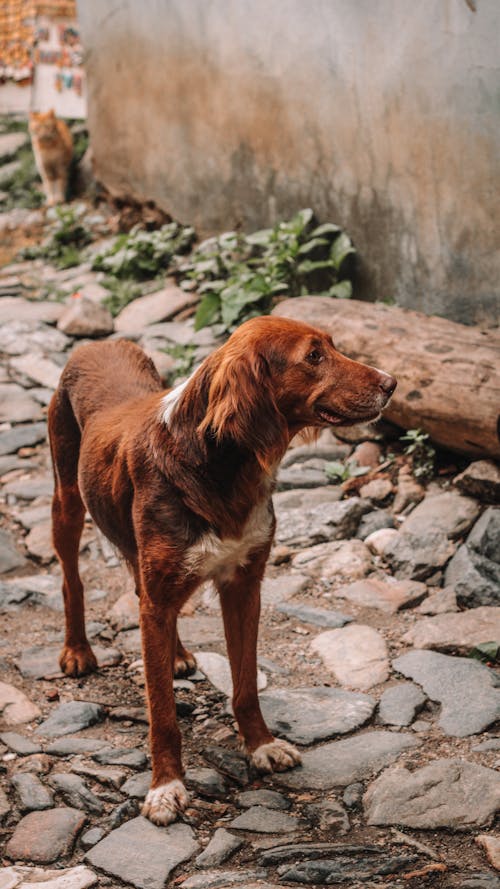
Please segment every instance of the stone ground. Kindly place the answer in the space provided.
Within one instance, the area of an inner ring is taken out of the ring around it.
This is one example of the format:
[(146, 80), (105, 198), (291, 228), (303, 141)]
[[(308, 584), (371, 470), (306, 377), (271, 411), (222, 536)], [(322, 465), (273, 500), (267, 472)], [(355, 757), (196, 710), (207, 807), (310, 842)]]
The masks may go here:
[[(3, 618), (0, 639), (0, 845), (3, 851), (0, 889), (40, 882), (54, 889), (131, 885), (151, 889), (180, 884), (187, 889), (219, 887), (345, 886), (420, 886), (492, 889), (500, 886), (500, 842), (493, 826), (500, 799), (498, 718), (500, 691), (495, 669), (467, 656), (476, 645), (500, 639), (500, 511), (492, 502), (499, 489), (499, 470), (490, 462), (453, 466), (448, 462), (426, 489), (414, 481), (406, 459), (374, 429), (354, 431), (349, 443), (324, 432), (317, 446), (298, 444), (282, 462), (275, 499), (279, 527), (264, 586), (259, 652), (262, 706), (273, 731), (301, 746), (303, 767), (267, 779), (250, 772), (239, 750), (229, 703), (230, 685), (219, 608), (209, 589), (201, 592), (181, 620), (181, 637), (198, 655), (199, 672), (175, 685), (192, 805), (181, 822), (161, 829), (138, 815), (149, 782), (147, 730), (136, 601), (130, 577), (88, 520), (82, 542), (82, 575), (86, 586), (88, 631), (100, 662), (99, 673), (74, 681), (60, 675), (57, 659), (63, 633), (59, 570), (50, 545), (51, 476), (45, 426), (46, 406), (73, 345), (103, 329), (132, 337), (154, 355), (164, 373), (176, 370), (165, 346), (192, 342), (198, 362), (217, 342), (211, 329), (194, 334), (185, 294), (170, 281), (153, 301), (149, 296), (113, 322), (99, 305), (106, 291), (88, 264), (61, 272), (39, 260), (6, 264), (0, 274), (0, 610)], [(341, 486), (328, 483), (325, 463), (350, 456), (372, 473)], [(0, 223), (16, 231), (27, 216), (11, 215)]]

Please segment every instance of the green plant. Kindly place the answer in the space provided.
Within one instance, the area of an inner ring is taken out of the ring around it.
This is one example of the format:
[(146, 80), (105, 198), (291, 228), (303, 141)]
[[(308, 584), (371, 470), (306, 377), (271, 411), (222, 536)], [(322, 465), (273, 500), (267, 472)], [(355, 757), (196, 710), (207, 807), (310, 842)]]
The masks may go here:
[(400, 441), (405, 444), (404, 453), (411, 458), (413, 475), (418, 479), (427, 479), (431, 477), (434, 471), (436, 455), (435, 449), (431, 443), (429, 435), (420, 429), (410, 429), (404, 435), (400, 437)]
[[(33, 153), (30, 145), (26, 144), (16, 152), (14, 159), (17, 163), (17, 167), (9, 178), (2, 183), (2, 187), (8, 195), (4, 205), (6, 209), (17, 207), (32, 209), (40, 207), (44, 201), (41, 183), (36, 167)], [(12, 131), (22, 131), (22, 127)]]
[(328, 462), (325, 466), (325, 473), (329, 479), (335, 483), (340, 483), (348, 480), (352, 478), (358, 477), (366, 474), (370, 471), (370, 467), (364, 466), (358, 466), (355, 461), (351, 461), (334, 461)]
[(108, 277), (101, 283), (111, 292), (103, 300), (103, 305), (107, 307), (113, 317), (117, 316), (125, 306), (135, 299), (141, 296), (141, 288), (137, 283), (128, 279), (121, 279)]
[(57, 206), (55, 210), (55, 220), (50, 237), (40, 246), (24, 248), (20, 255), (25, 259), (31, 259), (41, 257), (49, 260), (60, 269), (67, 268), (78, 265), (81, 261), (81, 249), (91, 241), (91, 233), (81, 221), (79, 213), (72, 207)]
[(496, 641), (489, 642), (479, 643), (468, 653), (470, 658), (479, 660), (484, 663), (496, 664), (500, 663), (500, 643)]
[(128, 234), (119, 235), (112, 246), (96, 256), (92, 266), (94, 270), (100, 270), (117, 278), (139, 280), (153, 278), (168, 268), (175, 254), (185, 253), (192, 245), (195, 236), (193, 228), (181, 226), (174, 222), (163, 226), (155, 231), (146, 231), (135, 225)]
[(199, 246), (186, 262), (178, 266), (178, 273), (184, 286), (195, 284), (202, 297), (195, 319), (195, 329), (220, 321), (226, 330), (230, 330), (247, 318), (268, 312), (277, 295), (295, 296), (312, 293), (348, 298), (352, 293), (351, 282), (344, 277), (344, 261), (355, 252), (349, 237), (337, 226), (331, 223), (315, 226), (313, 210), (303, 209), (290, 220), (248, 235), (228, 232)]
[(196, 346), (193, 344), (169, 344), (162, 350), (175, 359), (175, 366), (168, 375), (170, 383), (174, 382), (176, 377), (188, 377), (192, 370), (195, 358)]

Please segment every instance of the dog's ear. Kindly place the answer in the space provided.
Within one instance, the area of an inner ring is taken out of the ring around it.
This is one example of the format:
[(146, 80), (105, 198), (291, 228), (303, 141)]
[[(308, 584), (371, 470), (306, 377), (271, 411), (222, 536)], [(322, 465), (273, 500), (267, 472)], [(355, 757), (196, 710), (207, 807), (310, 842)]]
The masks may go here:
[(264, 471), (269, 472), (281, 458), (288, 445), (288, 426), (278, 407), (273, 389), (271, 372), (267, 361), (262, 355), (249, 351), (248, 354), (224, 354), (213, 372), (210, 384), (206, 414), (197, 431), (202, 434), (211, 433), (217, 441), (232, 440), (241, 447), (253, 452)]

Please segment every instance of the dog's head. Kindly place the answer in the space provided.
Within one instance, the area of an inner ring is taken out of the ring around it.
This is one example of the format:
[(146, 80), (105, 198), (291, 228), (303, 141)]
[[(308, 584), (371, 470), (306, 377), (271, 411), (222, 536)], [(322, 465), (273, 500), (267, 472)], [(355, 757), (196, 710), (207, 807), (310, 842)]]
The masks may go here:
[(242, 446), (254, 451), (261, 465), (266, 469), (281, 458), (292, 436), (308, 427), (318, 428), (354, 424), (375, 419), (386, 405), (396, 386), (396, 380), (387, 373), (349, 359), (337, 351), (327, 333), (302, 323), (282, 318), (265, 316), (249, 320), (236, 330), (225, 344), (209, 359), (211, 371), (207, 411), (198, 431), (203, 434), (209, 430), (217, 439), (231, 438)]

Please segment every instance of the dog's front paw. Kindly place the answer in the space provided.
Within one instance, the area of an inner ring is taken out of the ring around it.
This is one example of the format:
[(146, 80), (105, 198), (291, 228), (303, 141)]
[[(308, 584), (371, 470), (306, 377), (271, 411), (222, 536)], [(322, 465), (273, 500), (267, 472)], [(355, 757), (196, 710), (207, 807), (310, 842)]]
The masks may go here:
[(276, 771), (281, 772), (301, 764), (301, 756), (298, 750), (288, 742), (284, 740), (275, 738), (271, 742), (263, 744), (256, 748), (250, 755), (250, 760), (253, 766), (260, 772), (272, 772)]
[(65, 646), (62, 651), (59, 660), (59, 664), (62, 672), (66, 675), (72, 677), (82, 676), (90, 672), (97, 670), (98, 664), (95, 656), (89, 644), (87, 643), (83, 645), (74, 647)]
[(189, 795), (182, 781), (175, 779), (166, 784), (150, 789), (146, 797), (141, 811), (142, 815), (157, 825), (167, 825), (175, 820), (179, 814), (185, 810), (189, 802)]

